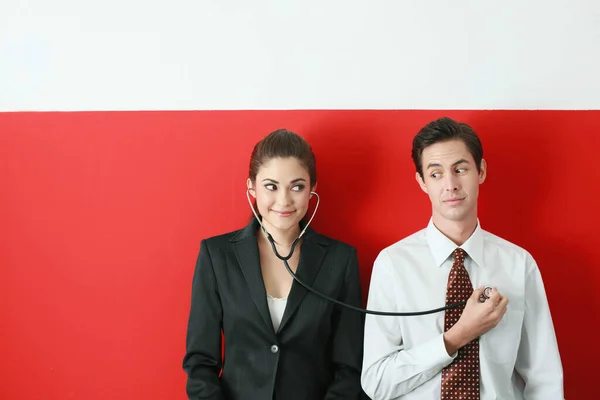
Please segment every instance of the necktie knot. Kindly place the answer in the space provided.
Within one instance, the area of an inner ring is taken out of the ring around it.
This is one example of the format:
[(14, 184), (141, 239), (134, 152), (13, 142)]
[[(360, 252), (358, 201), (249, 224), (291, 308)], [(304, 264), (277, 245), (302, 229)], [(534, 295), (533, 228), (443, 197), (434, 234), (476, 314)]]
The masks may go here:
[(453, 259), (455, 264), (459, 263), (460, 264), (464, 264), (464, 259), (466, 255), (466, 253), (462, 248), (458, 248), (454, 250), (453, 255)]

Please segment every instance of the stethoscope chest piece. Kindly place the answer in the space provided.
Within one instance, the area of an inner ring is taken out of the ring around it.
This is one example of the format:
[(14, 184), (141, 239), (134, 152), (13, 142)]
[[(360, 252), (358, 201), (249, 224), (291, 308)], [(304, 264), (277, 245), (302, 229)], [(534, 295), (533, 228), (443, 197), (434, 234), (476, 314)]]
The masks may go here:
[(483, 294), (479, 297), (479, 301), (480, 303), (484, 303), (486, 301), (490, 298), (491, 298), (493, 288), (490, 286), (485, 286), (484, 289)]

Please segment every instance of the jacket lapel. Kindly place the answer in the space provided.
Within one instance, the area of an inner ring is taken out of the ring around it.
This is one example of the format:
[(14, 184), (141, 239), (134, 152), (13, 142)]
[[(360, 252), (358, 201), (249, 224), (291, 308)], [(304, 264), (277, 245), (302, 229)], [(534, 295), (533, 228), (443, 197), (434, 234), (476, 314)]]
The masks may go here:
[(261, 270), (256, 233), (259, 226), (258, 221), (254, 220), (230, 240), (234, 243), (235, 254), (249, 289), (252, 298), (269, 331), (275, 334), (267, 302), (267, 297)]
[[(299, 280), (311, 287), (321, 267), (322, 263), (327, 251), (327, 242), (324, 237), (315, 232), (309, 227), (302, 243), (299, 263), (296, 274)], [(306, 295), (308, 291), (294, 280), (287, 302), (283, 317), (280, 325), (279, 332), (284, 329)]]

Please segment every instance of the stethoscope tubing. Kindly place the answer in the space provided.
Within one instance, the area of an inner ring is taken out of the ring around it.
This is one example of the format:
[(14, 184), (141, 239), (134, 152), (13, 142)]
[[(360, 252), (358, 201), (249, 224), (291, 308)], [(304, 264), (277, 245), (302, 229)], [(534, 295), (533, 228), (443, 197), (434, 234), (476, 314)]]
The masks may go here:
[[(315, 192), (310, 192), (317, 197), (317, 204), (309, 221), (298, 237), (292, 242), (290, 251), (287, 256), (282, 256), (277, 250), (275, 241), (269, 232), (265, 229), (252, 204), (249, 197), (249, 193), (247, 190), (247, 197), (253, 213), (271, 246), (275, 256), (283, 262), (286, 269), (296, 282), (310, 292), (336, 304), (361, 313), (382, 316), (418, 316), (432, 314), (465, 306), (467, 302), (458, 302), (446, 306), (424, 311), (408, 312), (393, 312), (370, 310), (358, 307), (342, 302), (318, 291), (298, 278), (296, 274), (290, 268), (288, 261), (293, 255), (296, 247), (315, 215), (320, 201), (320, 196)], [(483, 302), (489, 298), (488, 292), (493, 288), (486, 286), (482, 296), (478, 301)]]

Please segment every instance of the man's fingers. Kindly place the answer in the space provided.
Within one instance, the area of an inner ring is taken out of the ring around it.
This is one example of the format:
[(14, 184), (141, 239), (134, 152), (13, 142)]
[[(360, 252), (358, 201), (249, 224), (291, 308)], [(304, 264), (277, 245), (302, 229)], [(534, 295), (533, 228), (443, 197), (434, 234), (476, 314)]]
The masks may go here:
[(493, 302), (494, 306), (498, 306), (500, 303), (504, 298), (496, 288), (494, 287), (491, 292), (490, 300)]
[(477, 300), (483, 295), (484, 291), (484, 287), (482, 286), (480, 287), (475, 289), (472, 294), (471, 297), (471, 299)]

